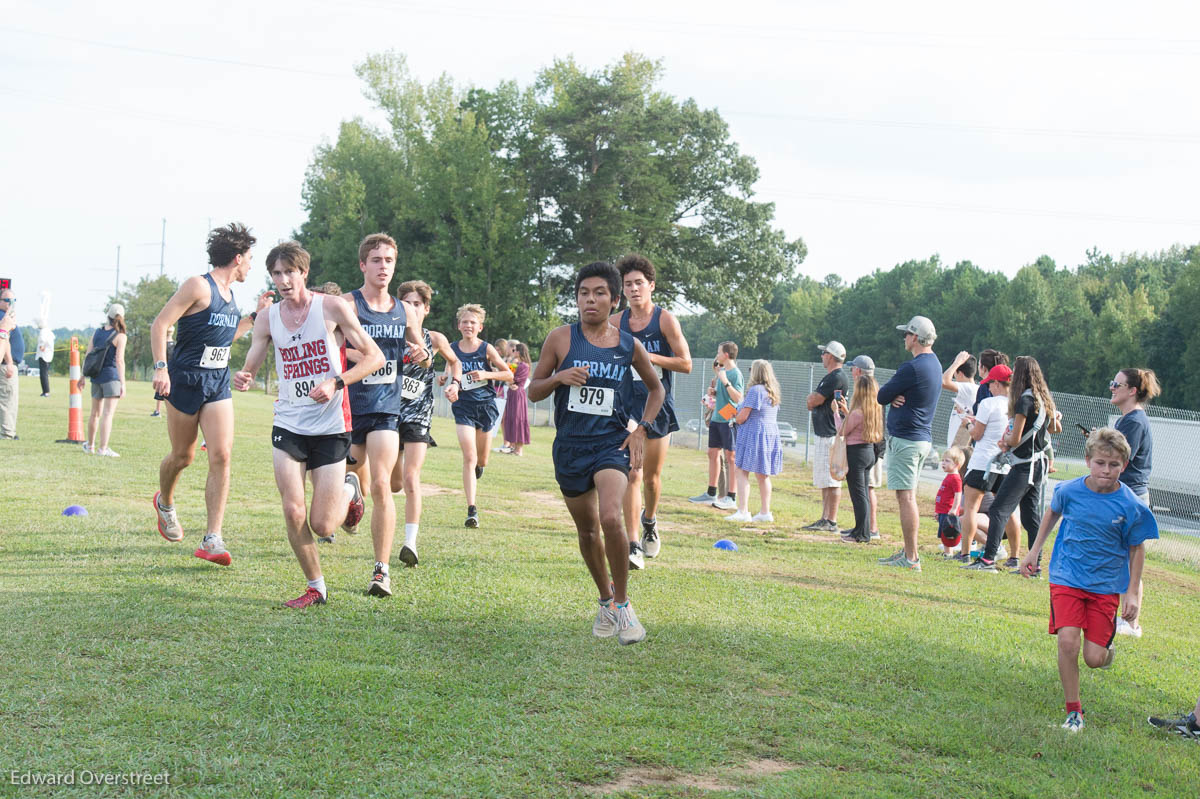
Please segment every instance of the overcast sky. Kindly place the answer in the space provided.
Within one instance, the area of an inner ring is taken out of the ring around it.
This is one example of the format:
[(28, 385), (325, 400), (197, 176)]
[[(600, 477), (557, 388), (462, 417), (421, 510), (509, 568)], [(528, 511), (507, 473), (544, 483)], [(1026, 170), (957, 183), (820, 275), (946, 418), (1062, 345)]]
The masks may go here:
[[(51, 326), (96, 325), (114, 286), (118, 244), (122, 283), (159, 270), (162, 220), (166, 220), (165, 270), (176, 278), (205, 271), (204, 238), (209, 225), (244, 220), (266, 245), (289, 236), (304, 220), (301, 185), (315, 145), (335, 137), (340, 120), (373, 114), (352, 69), (368, 52), (402, 51), (420, 81), (446, 72), (462, 85), (492, 86), (507, 78), (525, 85), (556, 57), (572, 55), (588, 69), (600, 69), (630, 49), (664, 61), (664, 90), (721, 112), (740, 146), (761, 167), (758, 198), (777, 203), (776, 225), (810, 248), (803, 272), (817, 278), (836, 272), (849, 282), (871, 271), (937, 253), (948, 263), (965, 260), (1009, 274), (1046, 253), (1061, 264), (1078, 265), (1091, 246), (1115, 254), (1200, 242), (1200, 104), (1195, 102), (1200, 64), (1200, 11), (1193, 4), (1089, 2), (980, 4), (915, 2), (606, 2), (448, 0), (446, 4), (376, 0), (173, 3), (122, 0), (106, 3), (0, 0), (0, 276), (13, 278), (21, 323), (32, 323), (42, 291), (52, 291)], [(247, 312), (266, 272), (260, 247), (250, 282), (236, 294)]]

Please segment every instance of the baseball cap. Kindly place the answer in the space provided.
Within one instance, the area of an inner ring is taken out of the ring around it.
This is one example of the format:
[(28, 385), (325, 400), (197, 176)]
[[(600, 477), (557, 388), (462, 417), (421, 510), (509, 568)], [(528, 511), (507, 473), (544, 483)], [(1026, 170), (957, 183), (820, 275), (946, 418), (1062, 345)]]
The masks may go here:
[(859, 355), (851, 362), (851, 366), (859, 369), (864, 372), (873, 373), (875, 366), (873, 359), (866, 355)]
[(829, 353), (839, 361), (844, 361), (846, 356), (846, 351), (844, 346), (839, 342), (835, 340), (831, 340), (827, 344), (817, 347), (820, 351)]
[(123, 305), (119, 303), (113, 303), (107, 308), (106, 314), (108, 318), (113, 318), (117, 316), (125, 316), (125, 310)]
[(922, 339), (936, 338), (936, 331), (934, 325), (931, 320), (926, 317), (917, 315), (911, 318), (909, 322), (905, 325), (899, 325), (895, 328), (906, 333), (911, 333)]
[(998, 364), (990, 369), (986, 377), (982, 382), (983, 385), (993, 381), (1006, 382), (1010, 382), (1012, 377), (1012, 371), (1009, 366), (1002, 364)]

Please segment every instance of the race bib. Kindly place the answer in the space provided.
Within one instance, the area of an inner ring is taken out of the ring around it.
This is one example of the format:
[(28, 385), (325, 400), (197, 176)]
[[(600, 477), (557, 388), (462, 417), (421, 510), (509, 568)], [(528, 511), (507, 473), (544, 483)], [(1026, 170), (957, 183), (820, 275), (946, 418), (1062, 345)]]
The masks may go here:
[(218, 369), (227, 367), (230, 357), (231, 347), (224, 347), (206, 346), (198, 364), (200, 368)]
[[(634, 366), (630, 366), (630, 370), (633, 382), (644, 382), (643, 379)], [(660, 376), (661, 379), (661, 373)]]
[(411, 376), (406, 375), (402, 377), (401, 398), (408, 400), (415, 400), (422, 396), (426, 389), (426, 385), (425, 381)]
[(461, 387), (463, 391), (468, 391), (488, 385), (486, 380), (476, 380), (469, 377), (470, 371), (463, 374)]
[(312, 405), (317, 403), (309, 395), (310, 391), (322, 382), (322, 379), (306, 379), (288, 380), (283, 382), (283, 396), (291, 405)]
[(569, 393), (568, 410), (572, 412), (601, 416), (612, 416), (615, 392), (610, 388), (585, 386), (572, 386)]
[(361, 383), (365, 385), (391, 384), (395, 382), (398, 372), (398, 364), (397, 360), (388, 360), (382, 367), (362, 379)]

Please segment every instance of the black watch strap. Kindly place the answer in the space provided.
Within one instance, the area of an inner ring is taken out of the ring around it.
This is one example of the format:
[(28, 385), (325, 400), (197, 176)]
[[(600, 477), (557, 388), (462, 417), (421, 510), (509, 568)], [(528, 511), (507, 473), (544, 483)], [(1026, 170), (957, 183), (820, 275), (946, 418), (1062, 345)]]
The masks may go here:
[(346, 384), (341, 376), (337, 376), (335, 379), (335, 387), (337, 390), (341, 390), (345, 388)]

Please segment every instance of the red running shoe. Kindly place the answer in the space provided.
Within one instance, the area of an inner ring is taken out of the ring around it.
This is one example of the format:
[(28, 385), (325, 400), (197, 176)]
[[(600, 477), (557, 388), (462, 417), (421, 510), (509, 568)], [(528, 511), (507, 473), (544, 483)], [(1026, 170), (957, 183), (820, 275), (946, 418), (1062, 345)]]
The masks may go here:
[(221, 566), (230, 566), (232, 557), (224, 545), (222, 537), (218, 534), (208, 534), (204, 538), (200, 547), (194, 552), (194, 556)]
[(326, 599), (316, 588), (308, 587), (303, 595), (295, 599), (287, 601), (283, 603), (285, 607), (300, 609), (306, 608), (312, 605), (321, 605), (326, 604)]
[(345, 482), (352, 487), (353, 492), (342, 527), (347, 533), (353, 534), (365, 513), (365, 504), (359, 480), (355, 472), (346, 473)]

